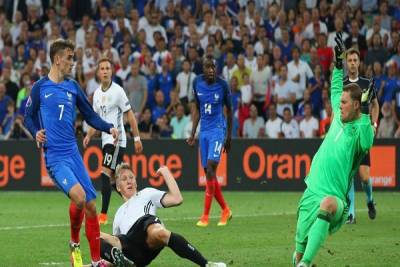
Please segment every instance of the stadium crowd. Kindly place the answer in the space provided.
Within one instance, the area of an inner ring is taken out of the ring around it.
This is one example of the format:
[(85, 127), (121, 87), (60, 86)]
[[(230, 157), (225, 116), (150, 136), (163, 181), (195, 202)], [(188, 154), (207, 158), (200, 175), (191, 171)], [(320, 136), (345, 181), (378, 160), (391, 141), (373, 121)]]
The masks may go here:
[[(346, 47), (356, 47), (361, 53), (360, 75), (374, 79), (381, 110), (377, 138), (400, 137), (400, 1), (355, 0), (349, 1), (305, 0), (299, 1), (281, 0), (195, 0), (153, 1), (137, 0), (133, 1), (107, 0), (0, 0), (0, 139), (32, 138), (23, 124), (23, 116), (33, 83), (48, 73), (50, 67), (49, 44), (58, 38), (68, 38), (76, 43), (74, 76), (90, 100), (99, 85), (96, 75), (96, 61), (103, 56), (109, 57), (114, 63), (114, 81), (124, 87), (138, 120), (142, 139), (159, 138), (188, 138), (192, 127), (191, 112), (193, 105), (192, 83), (196, 76), (202, 74), (202, 58), (206, 55), (212, 55), (216, 59), (218, 73), (230, 84), (234, 112), (233, 137), (256, 138), (300, 138), (323, 137), (329, 127), (332, 111), (329, 99), (330, 77), (333, 67), (335, 31), (343, 31)], [(78, 113), (76, 123), (77, 135), (84, 135), (87, 128)], [(128, 135), (132, 131), (126, 126)]]

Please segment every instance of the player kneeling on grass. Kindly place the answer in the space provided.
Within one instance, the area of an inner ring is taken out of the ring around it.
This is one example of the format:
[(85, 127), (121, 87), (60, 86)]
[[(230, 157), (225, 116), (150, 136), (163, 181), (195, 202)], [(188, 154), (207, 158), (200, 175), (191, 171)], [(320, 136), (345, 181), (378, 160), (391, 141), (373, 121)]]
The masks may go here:
[(348, 206), (347, 195), (355, 173), (366, 154), (373, 144), (374, 131), (369, 114), (369, 106), (372, 96), (372, 84), (364, 93), (356, 83), (350, 83), (343, 88), (343, 73), (342, 62), (344, 55), (344, 45), (341, 37), (341, 33), (337, 33), (335, 51), (336, 65), (333, 71), (331, 86), (331, 99), (334, 115), (330, 128), (324, 140), (313, 159), (309, 173), (305, 180), (307, 187), (299, 203), (296, 236), (296, 252), (292, 262), (299, 267), (310, 266), (319, 249), (329, 233), (333, 233), (338, 230), (347, 219)]
[(215, 263), (207, 261), (185, 238), (180, 235), (167, 230), (156, 215), (157, 208), (166, 208), (180, 205), (183, 200), (181, 193), (178, 186), (169, 169), (164, 166), (159, 168), (157, 174), (163, 176), (168, 188), (168, 192), (161, 191), (153, 188), (146, 188), (138, 192), (137, 189), (136, 178), (129, 165), (124, 162), (116, 168), (116, 184), (118, 192), (120, 192), (125, 202), (118, 210), (115, 216), (113, 224), (113, 235), (101, 233), (101, 257), (113, 265), (118, 267), (127, 266), (147, 266), (158, 255), (165, 246), (170, 247), (176, 254), (193, 262), (201, 266), (207, 266), (222, 267), (227, 266), (223, 263)]

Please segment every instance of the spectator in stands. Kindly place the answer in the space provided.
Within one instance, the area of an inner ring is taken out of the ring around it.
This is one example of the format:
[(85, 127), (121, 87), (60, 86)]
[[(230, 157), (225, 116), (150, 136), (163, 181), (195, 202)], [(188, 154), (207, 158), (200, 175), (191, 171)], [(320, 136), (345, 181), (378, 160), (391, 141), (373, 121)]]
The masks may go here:
[(8, 139), (8, 136), (9, 138), (13, 126), (15, 121), (16, 116), (15, 107), (15, 103), (11, 98), (6, 104), (6, 114), (2, 120), (0, 122), (0, 135), (1, 133), (3, 135), (3, 139)]
[(308, 89), (304, 90), (303, 99), (299, 104), (296, 114), (295, 119), (299, 122), (304, 118), (305, 114), (304, 109), (305, 111), (305, 106), (308, 102), (312, 107), (311, 97), (310, 93)]
[(350, 48), (353, 47), (359, 50), (360, 52), (361, 58), (362, 60), (365, 56), (367, 49), (367, 45), (366, 41), (365, 36), (360, 33), (359, 28), (359, 24), (357, 20), (353, 19), (351, 22), (350, 36), (345, 40), (345, 44), (346, 48)]
[(324, 113), (327, 115), (323, 118), (321, 118), (319, 128), (319, 135), (321, 138), (325, 137), (325, 135), (328, 131), (331, 123), (332, 117), (332, 109), (331, 102), (328, 100), (324, 102)]
[(377, 138), (391, 138), (393, 137), (396, 130), (396, 123), (391, 105), (391, 103), (387, 102), (385, 102), (382, 107), (381, 111), (383, 116), (380, 120), (379, 122), (379, 126), (377, 130)]
[(277, 109), (276, 104), (272, 103), (271, 103), (268, 109), (268, 116), (269, 118), (265, 125), (265, 135), (269, 138), (278, 138), (281, 131), (281, 129), (282, 119), (277, 116)]
[(258, 116), (258, 114), (257, 107), (253, 104), (251, 104), (250, 109), (250, 117), (248, 118), (244, 121), (243, 132), (242, 136), (246, 138), (258, 138), (263, 137), (265, 132), (264, 123), (264, 119), (260, 116)]
[(288, 63), (288, 79), (292, 81), (296, 86), (295, 88), (297, 89), (295, 93), (296, 95), (296, 101), (294, 104), (294, 113), (296, 114), (299, 103), (303, 100), (303, 94), (307, 87), (307, 81), (314, 77), (313, 73), (311, 69), (308, 64), (300, 59), (300, 53), (299, 48), (293, 47), (291, 52), (292, 54), (293, 60)]
[(377, 61), (381, 63), (381, 66), (385, 64), (389, 57), (387, 50), (382, 45), (382, 39), (379, 33), (374, 33), (372, 36), (372, 44), (365, 58), (365, 64), (367, 65), (371, 65), (375, 62)]
[(23, 116), (21, 115), (16, 115), (10, 130), (6, 136), (5, 134), (5, 140), (12, 139), (29, 139), (33, 140), (33, 138), (32, 136), (26, 127), (24, 126), (23, 121)]
[(392, 99), (393, 115), (395, 118), (396, 123), (399, 127), (400, 125), (400, 83), (395, 90), (394, 90)]
[(331, 65), (333, 58), (333, 50), (331, 47), (327, 47), (327, 38), (326, 34), (322, 33), (318, 35), (318, 44), (317, 53), (319, 60), (319, 64), (321, 64), (324, 73), (328, 73), (330, 65)]
[(10, 101), (12, 101), (11, 97), (6, 94), (6, 88), (4, 83), (0, 81), (0, 122), (3, 122), (4, 118), (5, 118), (7, 113), (8, 113), (8, 109), (7, 106)]
[(191, 71), (191, 66), (189, 61), (184, 59), (182, 67), (182, 71), (177, 75), (176, 80), (176, 91), (179, 92), (179, 98), (181, 102), (185, 105), (186, 105), (191, 101), (193, 100), (193, 82), (196, 76), (196, 74), (195, 73)]
[(296, 85), (290, 80), (288, 80), (287, 75), (287, 65), (284, 65), (280, 67), (279, 78), (279, 82), (275, 84), (274, 98), (274, 102), (277, 103), (277, 111), (278, 115), (283, 116), (283, 112), (285, 108), (289, 108), (292, 114), (293, 110), (293, 104), (295, 103), (296, 99), (296, 90), (297, 92)]
[(131, 67), (131, 72), (124, 84), (124, 88), (127, 94), (129, 100), (133, 109), (137, 116), (141, 114), (144, 108), (147, 101), (148, 90), (147, 89), (147, 81), (145, 77), (139, 73), (139, 63), (135, 62)]
[[(192, 111), (196, 108), (193, 102), (190, 105), (190, 113), (188, 122), (185, 126), (184, 129), (184, 138), (187, 139), (191, 136), (191, 133), (193, 125), (194, 114), (196, 114)], [(195, 138), (197, 138), (199, 133), (200, 127), (200, 123), (197, 127), (195, 135)]]
[(271, 97), (272, 93), (271, 85), (272, 73), (271, 67), (265, 64), (265, 59), (263, 55), (257, 55), (257, 66), (252, 72), (250, 78), (251, 83), (251, 87), (253, 91), (253, 102), (257, 108), (258, 112), (263, 118), (265, 117), (264, 112), (264, 107), (266, 99)]
[(146, 107), (141, 115), (141, 119), (139, 125), (138, 123), (138, 127), (140, 134), (141, 139), (152, 139), (158, 137), (159, 131), (158, 126), (153, 123), (152, 120), (151, 115), (152, 117), (152, 112), (150, 108)]
[(172, 138), (177, 139), (181, 139), (185, 138), (185, 133), (184, 131), (186, 127), (190, 120), (188, 116), (185, 116), (185, 108), (183, 104), (179, 103), (176, 108), (176, 110), (175, 115), (171, 117), (170, 126), (172, 127), (173, 131)]
[(343, 40), (346, 40), (349, 36), (349, 34), (345, 31), (344, 30), (344, 24), (343, 19), (341, 16), (337, 16), (335, 19), (334, 24), (334, 30), (329, 33), (328, 37), (327, 46), (333, 48), (334, 48), (335, 44), (336, 44), (335, 41), (336, 32), (342, 32), (342, 36)]
[(15, 101), (16, 103), (19, 88), (17, 84), (12, 81), (11, 80), (11, 67), (9, 66), (4, 66), (2, 70), (2, 74), (1, 79), (4, 84), (6, 88), (6, 94), (12, 98), (15, 104)]
[(300, 136), (299, 126), (296, 120), (292, 118), (292, 113), (290, 108), (286, 107), (285, 106), (283, 113), (283, 120), (281, 124), (281, 128), (280, 135), (281, 138), (299, 138)]
[[(377, 61), (373, 63), (373, 73), (374, 83), (376, 90), (378, 93), (379, 96), (379, 92), (383, 92), (383, 87), (384, 87), (387, 80), (387, 76), (383, 73), (382, 66), (378, 61)], [(380, 106), (382, 106), (383, 103), (379, 102)], [(379, 101), (381, 100), (379, 99), (378, 99)]]
[(322, 92), (322, 91), (325, 86), (325, 82), (326, 84), (325, 78), (322, 72), (322, 68), (321, 65), (316, 65), (314, 71), (315, 76), (314, 77), (310, 79), (308, 86), (308, 91), (309, 91), (311, 95), (311, 99), (313, 110), (313, 115), (317, 117), (318, 119), (320, 116), (321, 110), (323, 109)]
[(390, 64), (387, 66), (388, 70), (388, 76), (384, 86), (383, 87), (378, 93), (378, 98), (381, 104), (387, 102), (391, 103), (392, 102), (394, 91), (395, 93), (395, 91), (397, 87), (398, 89), (400, 80), (396, 76), (396, 72), (397, 70), (395, 64)]
[(224, 67), (223, 68), (222, 75), (225, 80), (229, 83), (232, 77), (233, 77), (233, 74), (238, 68), (237, 64), (236, 66), (235, 58), (234, 54), (232, 52), (228, 52), (226, 55), (226, 63)]
[(170, 126), (168, 117), (166, 114), (162, 114), (157, 120), (156, 125), (158, 126), (159, 130), (159, 137), (164, 138), (171, 138), (172, 136), (173, 130)]
[(312, 116), (312, 107), (310, 102), (306, 102), (304, 105), (304, 118), (301, 120), (300, 125), (300, 137), (305, 138), (311, 138), (316, 137), (318, 136), (319, 128), (319, 124), (317, 119)]
[(157, 76), (157, 88), (158, 88), (163, 91), (165, 98), (165, 104), (169, 106), (170, 100), (170, 91), (174, 89), (175, 89), (175, 79), (172, 74), (170, 70), (169, 61), (168, 59), (164, 59), (163, 61), (162, 59), (162, 68), (161, 72)]
[(320, 22), (320, 17), (318, 8), (313, 8), (312, 11), (311, 21), (306, 27), (304, 33), (304, 37), (307, 39), (317, 39), (319, 34), (323, 34), (326, 36), (328, 33), (327, 27), (325, 23), (321, 21)]
[(237, 63), (238, 69), (233, 72), (233, 77), (234, 75), (237, 79), (239, 88), (243, 85), (243, 74), (246, 73), (249, 77), (251, 74), (251, 69), (247, 68), (245, 64), (245, 58), (243, 54), (241, 54), (238, 56)]
[(157, 90), (155, 93), (155, 105), (152, 109), (152, 122), (155, 123), (157, 122), (158, 118), (159, 118), (163, 115), (166, 114), (166, 108), (164, 98), (164, 94), (162, 90)]
[(283, 28), (285, 29), (282, 29), (282, 40), (278, 44), (281, 50), (282, 54), (283, 62), (286, 63), (290, 62), (292, 59), (292, 50), (294, 47), (294, 43), (290, 41), (289, 32), (287, 28)]

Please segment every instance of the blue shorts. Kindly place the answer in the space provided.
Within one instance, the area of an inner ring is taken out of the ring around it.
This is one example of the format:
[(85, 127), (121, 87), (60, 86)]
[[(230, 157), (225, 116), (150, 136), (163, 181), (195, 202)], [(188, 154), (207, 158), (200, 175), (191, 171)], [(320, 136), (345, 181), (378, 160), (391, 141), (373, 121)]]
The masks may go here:
[(221, 161), (220, 160), (221, 154), (224, 144), (225, 138), (225, 130), (220, 128), (215, 129), (206, 132), (200, 132), (199, 142), (200, 148), (201, 163), (203, 168), (207, 168), (207, 161), (210, 160), (217, 162)]
[(53, 163), (46, 166), (49, 175), (55, 183), (65, 194), (69, 196), (69, 193), (72, 187), (78, 183), (81, 185), (86, 195), (86, 202), (90, 202), (92, 200), (96, 198), (96, 192), (91, 181), (80, 154), (76, 152), (76, 154), (70, 157), (66, 157), (62, 160)]

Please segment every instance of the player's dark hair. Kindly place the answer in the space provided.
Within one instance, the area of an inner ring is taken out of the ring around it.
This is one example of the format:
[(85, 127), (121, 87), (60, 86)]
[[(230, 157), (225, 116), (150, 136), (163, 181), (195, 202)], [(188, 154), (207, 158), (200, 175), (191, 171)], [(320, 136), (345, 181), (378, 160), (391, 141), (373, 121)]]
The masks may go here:
[(361, 103), (362, 90), (361, 90), (360, 86), (356, 83), (351, 83), (344, 86), (343, 91), (343, 92), (347, 92), (349, 93), (351, 98), (353, 101), (357, 101)]
[(56, 54), (65, 50), (66, 49), (71, 49), (73, 52), (75, 49), (75, 44), (71, 41), (67, 39), (63, 39), (59, 38), (52, 43), (50, 47), (50, 59), (52, 63), (54, 62), (54, 58)]
[(346, 59), (348, 55), (357, 54), (357, 55), (360, 60), (360, 54), (359, 50), (353, 47), (349, 48), (346, 52)]

